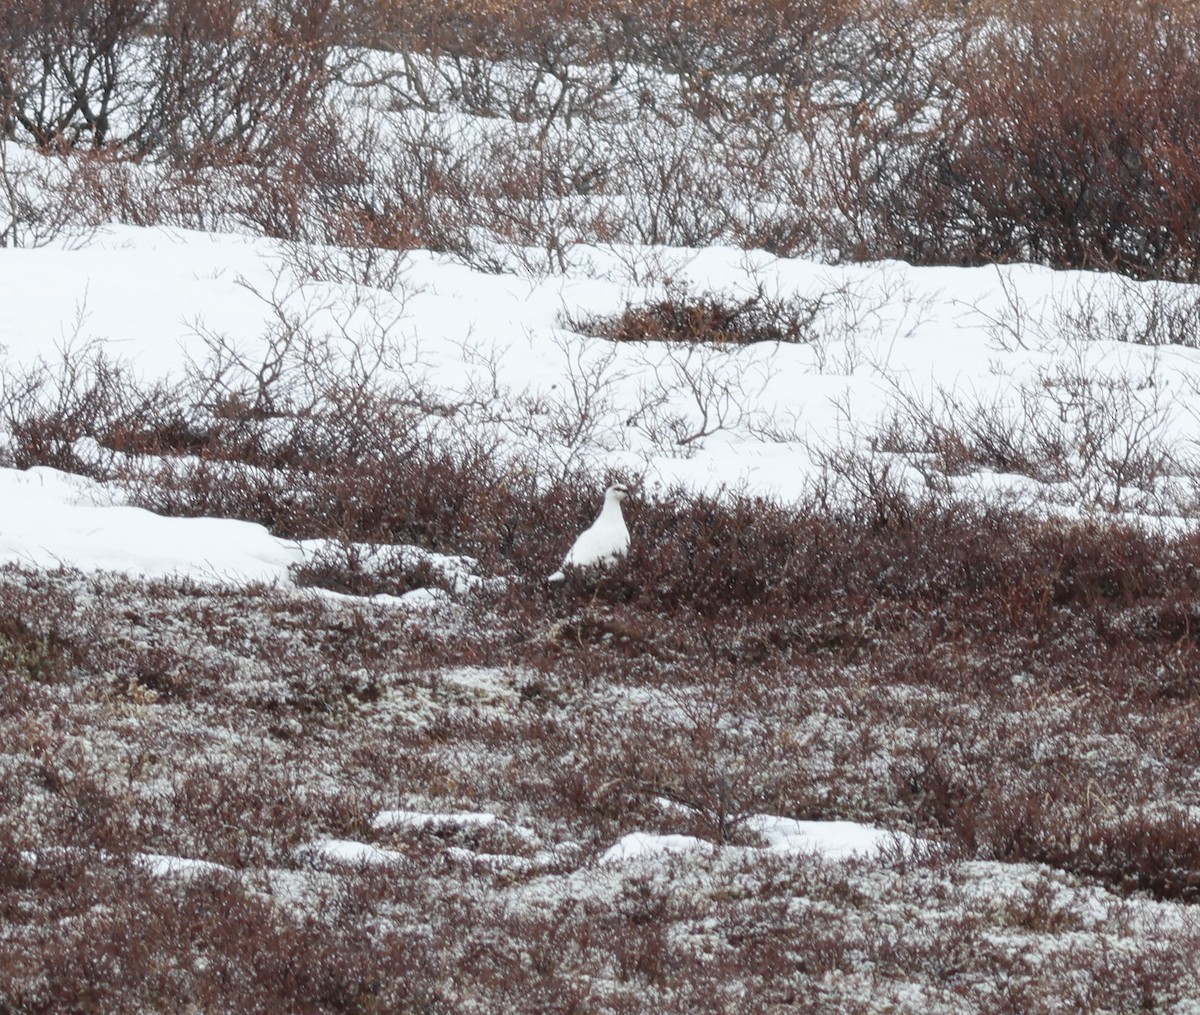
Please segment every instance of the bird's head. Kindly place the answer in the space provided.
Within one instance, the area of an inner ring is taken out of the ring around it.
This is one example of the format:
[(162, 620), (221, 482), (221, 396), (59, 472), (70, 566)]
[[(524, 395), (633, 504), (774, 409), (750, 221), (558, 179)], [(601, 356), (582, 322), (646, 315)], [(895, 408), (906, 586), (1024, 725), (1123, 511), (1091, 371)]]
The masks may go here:
[(606, 491), (606, 498), (615, 501), (619, 503), (625, 500), (629, 495), (629, 489), (626, 485), (618, 483), (609, 486)]

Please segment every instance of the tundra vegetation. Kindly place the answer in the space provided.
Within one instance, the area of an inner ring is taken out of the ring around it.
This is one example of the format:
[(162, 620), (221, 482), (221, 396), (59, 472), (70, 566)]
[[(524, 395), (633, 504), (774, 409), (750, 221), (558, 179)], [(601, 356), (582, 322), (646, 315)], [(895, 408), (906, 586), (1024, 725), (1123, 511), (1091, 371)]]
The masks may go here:
[[(1197, 349), (1200, 277), (1200, 8), (1183, 0), (820, 0), (540, 0), (515, 6), (480, 0), (111, 0), (29, 4), (0, 0), (0, 246), (78, 244), (107, 224), (241, 233), (279, 241), (280, 288), (255, 292), (269, 322), (254, 352), (196, 321), (201, 354), (178, 376), (150, 380), (83, 332), (36, 363), (4, 360), (0, 376), (0, 464), (82, 473), (163, 515), (256, 521), (283, 539), (325, 541), (282, 585), (249, 586), (11, 564), (0, 569), (0, 1011), (565, 1012), (1181, 1010), (1200, 995), (1200, 533), (1195, 526), (1200, 467), (1158, 364), (1141, 378), (1093, 371), (1088, 354), (1098, 341), (1183, 356)], [(898, 325), (877, 297), (838, 284), (819, 294), (708, 290), (677, 277), (666, 251), (716, 246), (824, 261), (970, 266), (1023, 262), (1119, 277), (1035, 311), (1015, 286), (988, 322), (998, 350), (1030, 358), (1009, 396), (904, 388), (881, 353)], [(505, 387), (494, 353), (463, 346), (472, 381), (454, 392), (430, 382), (371, 294), (404, 300), (409, 254), (429, 250), (472, 270), (536, 280), (564, 274), (599, 246), (619, 251), (641, 295), (613, 313), (564, 306), (561, 383), (540, 395)], [(545, 585), (607, 483), (726, 438), (805, 446), (815, 470), (802, 498), (645, 485), (626, 503), (631, 552), (603, 576)], [(781, 349), (803, 348), (818, 374), (876, 370), (890, 409), (839, 444), (757, 406)], [(769, 848), (759, 816), (862, 822), (897, 832), (891, 848), (845, 860)], [(693, 837), (687, 852), (622, 862), (608, 850), (630, 832)], [(345, 313), (297, 309), (291, 285), (357, 293)], [(396, 596), (431, 589), (429, 609), (398, 608)]]

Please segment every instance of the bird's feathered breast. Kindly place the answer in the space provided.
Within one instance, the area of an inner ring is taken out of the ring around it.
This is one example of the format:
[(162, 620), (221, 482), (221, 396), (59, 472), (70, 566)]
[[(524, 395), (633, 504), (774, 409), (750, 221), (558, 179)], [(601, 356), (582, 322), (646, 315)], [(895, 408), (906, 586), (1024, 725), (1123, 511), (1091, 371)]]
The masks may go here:
[(630, 537), (619, 503), (606, 502), (599, 516), (592, 526), (579, 535), (564, 560), (564, 565), (587, 567), (608, 563), (627, 552), (630, 544)]
[(562, 569), (549, 576), (547, 580), (551, 582), (560, 582), (565, 580), (567, 568), (584, 569), (607, 565), (628, 551), (630, 544), (630, 537), (621, 508), (621, 500), (628, 496), (626, 488), (619, 484), (608, 489), (599, 515), (590, 527), (578, 536), (563, 560)]

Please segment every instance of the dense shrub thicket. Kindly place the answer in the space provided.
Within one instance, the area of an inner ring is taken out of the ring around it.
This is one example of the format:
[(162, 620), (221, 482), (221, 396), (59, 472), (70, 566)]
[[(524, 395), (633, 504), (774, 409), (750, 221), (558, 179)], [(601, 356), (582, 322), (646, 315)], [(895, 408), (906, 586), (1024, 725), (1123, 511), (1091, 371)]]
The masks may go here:
[[(1113, 269), (1140, 277), (1195, 279), (1200, 271), (1197, 69), (1194, 48), (1200, 13), (1186, 0), (947, 4), (933, 1), (834, 0), (731, 4), (671, 0), (621, 3), (550, 0), (518, 7), (460, 0), (379, 3), (218, 0), (70, 2), (0, 6), (0, 136), (45, 154), (41, 160), (4, 147), (0, 241), (32, 244), (69, 225), (117, 218), (206, 228), (247, 227), (270, 235), (391, 248), (426, 246), (496, 267), (479, 236), (543, 252), (537, 263), (554, 269), (572, 243), (614, 240), (682, 245), (722, 242), (842, 258), (900, 257), (929, 264), (1033, 260), (1057, 266)], [(454, 111), (479, 118), (470, 131)]]

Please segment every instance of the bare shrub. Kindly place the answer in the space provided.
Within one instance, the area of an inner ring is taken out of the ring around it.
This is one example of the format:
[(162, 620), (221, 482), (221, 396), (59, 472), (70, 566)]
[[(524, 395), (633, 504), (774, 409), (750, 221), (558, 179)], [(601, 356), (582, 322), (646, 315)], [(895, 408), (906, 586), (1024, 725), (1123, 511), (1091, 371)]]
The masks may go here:
[[(791, 730), (768, 730), (749, 718), (773, 692), (769, 681), (743, 667), (720, 668), (710, 681), (690, 689), (667, 689), (665, 705), (675, 713), (669, 720), (660, 711), (656, 721), (674, 734), (675, 742), (666, 741), (643, 775), (643, 791), (664, 797), (678, 806), (666, 817), (680, 822), (680, 827), (718, 843), (754, 841), (754, 834), (743, 827), (750, 816), (797, 805), (802, 792), (786, 759), (789, 753), (803, 746)], [(760, 704), (746, 708), (751, 700)]]
[(368, 596), (384, 593), (396, 596), (421, 588), (447, 588), (449, 581), (426, 557), (418, 555), (406, 548), (369, 548), (355, 542), (325, 542), (304, 563), (293, 568), (292, 577), (299, 586), (315, 586), (357, 596)]
[(339, 40), (341, 30), (335, 5), (329, 2), (308, 3), (274, 0), (264, 8), (240, 3), (213, 3), (208, 0), (192, 0), (168, 6), (155, 20), (151, 39), (157, 51), (156, 81), (160, 84), (144, 130), (134, 141), (145, 150), (163, 153), (173, 160), (202, 165), (216, 154), (222, 162), (232, 153), (243, 156), (266, 153), (285, 145), (292, 133), (309, 123), (320, 107), (330, 72), (328, 62), (332, 45)]
[[(389, 123), (386, 133), (373, 124), (345, 130), (353, 148), (361, 153), (361, 164), (331, 181), (330, 200), (319, 206), (313, 229), (322, 242), (399, 251), (416, 248), (449, 253), (482, 270), (495, 271), (500, 268), (480, 247), (475, 234), (481, 216), (478, 208), (481, 170), (472, 154), (472, 144), (461, 128), (455, 131), (432, 121), (405, 120)], [(301, 200), (304, 192), (291, 190)]]
[(1195, 11), (1095, 1), (1083, 11), (1077, 4), (1018, 5), (995, 21), (982, 20), (975, 41), (961, 48), (961, 67), (930, 148), (927, 164), (914, 178), (901, 220), (909, 225), (896, 248), (920, 260), (950, 260), (961, 264), (1028, 259), (1061, 267), (1113, 269), (1138, 277), (1195, 279), (1197, 240), (1192, 219), (1179, 211), (1194, 204), (1198, 180), (1191, 154), (1200, 120), (1180, 97), (1195, 91), (1195, 63), (1184, 39)]
[(930, 152), (939, 149), (942, 129), (931, 125), (931, 116), (943, 107), (954, 85), (949, 62), (962, 51), (970, 14), (941, 18), (924, 4), (902, 5), (866, 3), (850, 5), (843, 30), (834, 35), (831, 65), (811, 90), (816, 113), (798, 119), (795, 126), (803, 142), (795, 165), (782, 164), (778, 177), (793, 208), (817, 207), (805, 215), (831, 255), (848, 260), (867, 260), (890, 256), (911, 257), (919, 242), (911, 234), (937, 233), (942, 227), (939, 219), (912, 210), (916, 185), (926, 170)]
[(77, 3), (32, 9), (9, 3), (0, 22), (0, 47), (5, 67), (0, 101), (6, 137), (22, 131), (41, 149), (115, 145), (202, 163), (215, 151), (260, 152), (306, 118), (320, 98), (327, 79), (326, 60), (337, 29), (331, 3), (295, 4), (281, 0), (256, 9), (241, 3), (184, 2), (160, 10), (141, 0), (125, 0), (101, 5)]
[(814, 448), (815, 459), (823, 471), (817, 485), (817, 497), (830, 511), (849, 510), (857, 521), (866, 521), (875, 529), (910, 526), (920, 502), (915, 499), (911, 477), (906, 475), (902, 461), (873, 451), (862, 451), (835, 445)]
[(618, 399), (618, 386), (630, 376), (629, 368), (621, 362), (615, 345), (584, 342), (571, 335), (556, 335), (551, 344), (559, 351), (559, 380), (536, 389), (514, 392), (499, 381), (499, 361), (506, 351), (493, 349), (486, 356), (468, 344), (463, 344), (463, 364), (479, 369), (463, 390), (454, 394), (457, 416), (501, 429), (521, 440), (529, 466), (555, 479), (566, 480), (599, 451), (610, 452), (629, 448), (628, 429)]
[(1154, 280), (1140, 282), (1111, 276), (1093, 282), (1085, 281), (1066, 286), (1038, 304), (1032, 304), (1021, 294), (1016, 278), (1005, 272), (998, 276), (1003, 301), (996, 311), (985, 311), (975, 305), (971, 310), (983, 320), (995, 344), (1009, 352), (1020, 350), (1042, 351), (1063, 346), (1077, 350), (1090, 343), (1108, 341), (1153, 347), (1164, 346), (1195, 347), (1200, 315), (1200, 303), (1190, 286)]
[(166, 385), (141, 385), (126, 365), (111, 359), (99, 342), (81, 343), (79, 339), (86, 314), (82, 307), (77, 314), (75, 335), (60, 348), (58, 362), (41, 360), (26, 370), (7, 369), (0, 377), (0, 417), (6, 437), (5, 455), (18, 469), (40, 464), (88, 475), (106, 475), (112, 464), (102, 451), (118, 452), (141, 445), (147, 432), (184, 427), (182, 420)]
[(80, 143), (100, 147), (109, 142), (113, 120), (141, 86), (128, 76), (127, 58), (149, 19), (152, 6), (140, 0), (120, 0), (107, 4), (73, 3), (35, 6), (6, 2), (0, 12), (0, 122), (5, 138), (24, 132), (40, 150), (69, 149)]
[(930, 309), (930, 299), (914, 292), (907, 281), (884, 268), (860, 283), (827, 283), (820, 297), (820, 309), (813, 322), (810, 346), (814, 355), (814, 364), (818, 372), (853, 375), (865, 368), (889, 380), (889, 362), (896, 344), (913, 335), (926, 320)]
[(1055, 500), (1054, 484), (1066, 485), (1070, 502), (1108, 511), (1171, 509), (1180, 491), (1171, 488), (1170, 479), (1192, 474), (1192, 465), (1181, 458), (1165, 430), (1170, 414), (1155, 383), (1139, 388), (1128, 378), (1098, 378), (1063, 369), (1033, 382), (1020, 384), (1014, 397), (967, 395), (937, 387), (929, 400), (901, 394), (897, 413), (875, 438), (881, 451), (903, 454), (928, 477), (972, 474), (981, 471), (1024, 475), (1045, 486), (1040, 495)]
[(626, 241), (654, 245), (703, 247), (729, 235), (737, 213), (726, 200), (726, 187), (718, 156), (708, 144), (708, 139), (695, 123), (682, 117), (678, 123), (668, 119), (665, 124), (640, 121), (594, 127), (596, 142), (611, 158), (610, 177), (621, 184), (620, 200), (610, 199), (606, 217), (612, 220), (611, 233)]
[(769, 296), (761, 283), (751, 295), (741, 298), (714, 291), (692, 295), (682, 283), (669, 284), (663, 299), (641, 305), (629, 305), (618, 315), (601, 315), (580, 319), (568, 317), (565, 323), (577, 332), (616, 341), (698, 343), (745, 345), (761, 342), (803, 343), (812, 341), (812, 327), (827, 301), (824, 296), (809, 299), (797, 296), (789, 298)]
[(627, 423), (646, 436), (655, 447), (673, 454), (689, 454), (699, 448), (704, 440), (717, 433), (747, 431), (757, 422), (754, 403), (766, 385), (768, 374), (763, 360), (744, 350), (730, 354), (718, 348), (686, 343), (672, 342), (665, 345), (660, 355), (648, 350), (644, 360), (648, 375), (639, 387), (637, 408)]
[(369, 5), (353, 29), (370, 44), (402, 54), (402, 72), (388, 76), (387, 85), (397, 105), (437, 108), (445, 101), (455, 102), (476, 113), (538, 124), (543, 132), (558, 120), (570, 126), (577, 118), (600, 115), (629, 69), (629, 49), (622, 21), (606, 4), (543, 0), (520, 8), (454, 3)]
[(648, 343), (640, 357), (644, 370), (635, 411), (624, 423), (649, 439), (655, 447), (673, 453), (687, 453), (716, 432), (766, 431), (770, 428), (755, 403), (766, 384), (767, 371), (761, 357), (739, 347), (774, 342), (801, 343), (814, 341), (817, 319), (824, 311), (827, 293), (815, 298), (770, 296), (761, 283), (751, 295), (742, 298), (714, 292), (693, 296), (683, 285), (668, 281), (663, 299), (639, 305), (628, 305), (621, 314), (564, 319), (570, 329), (616, 342)]

